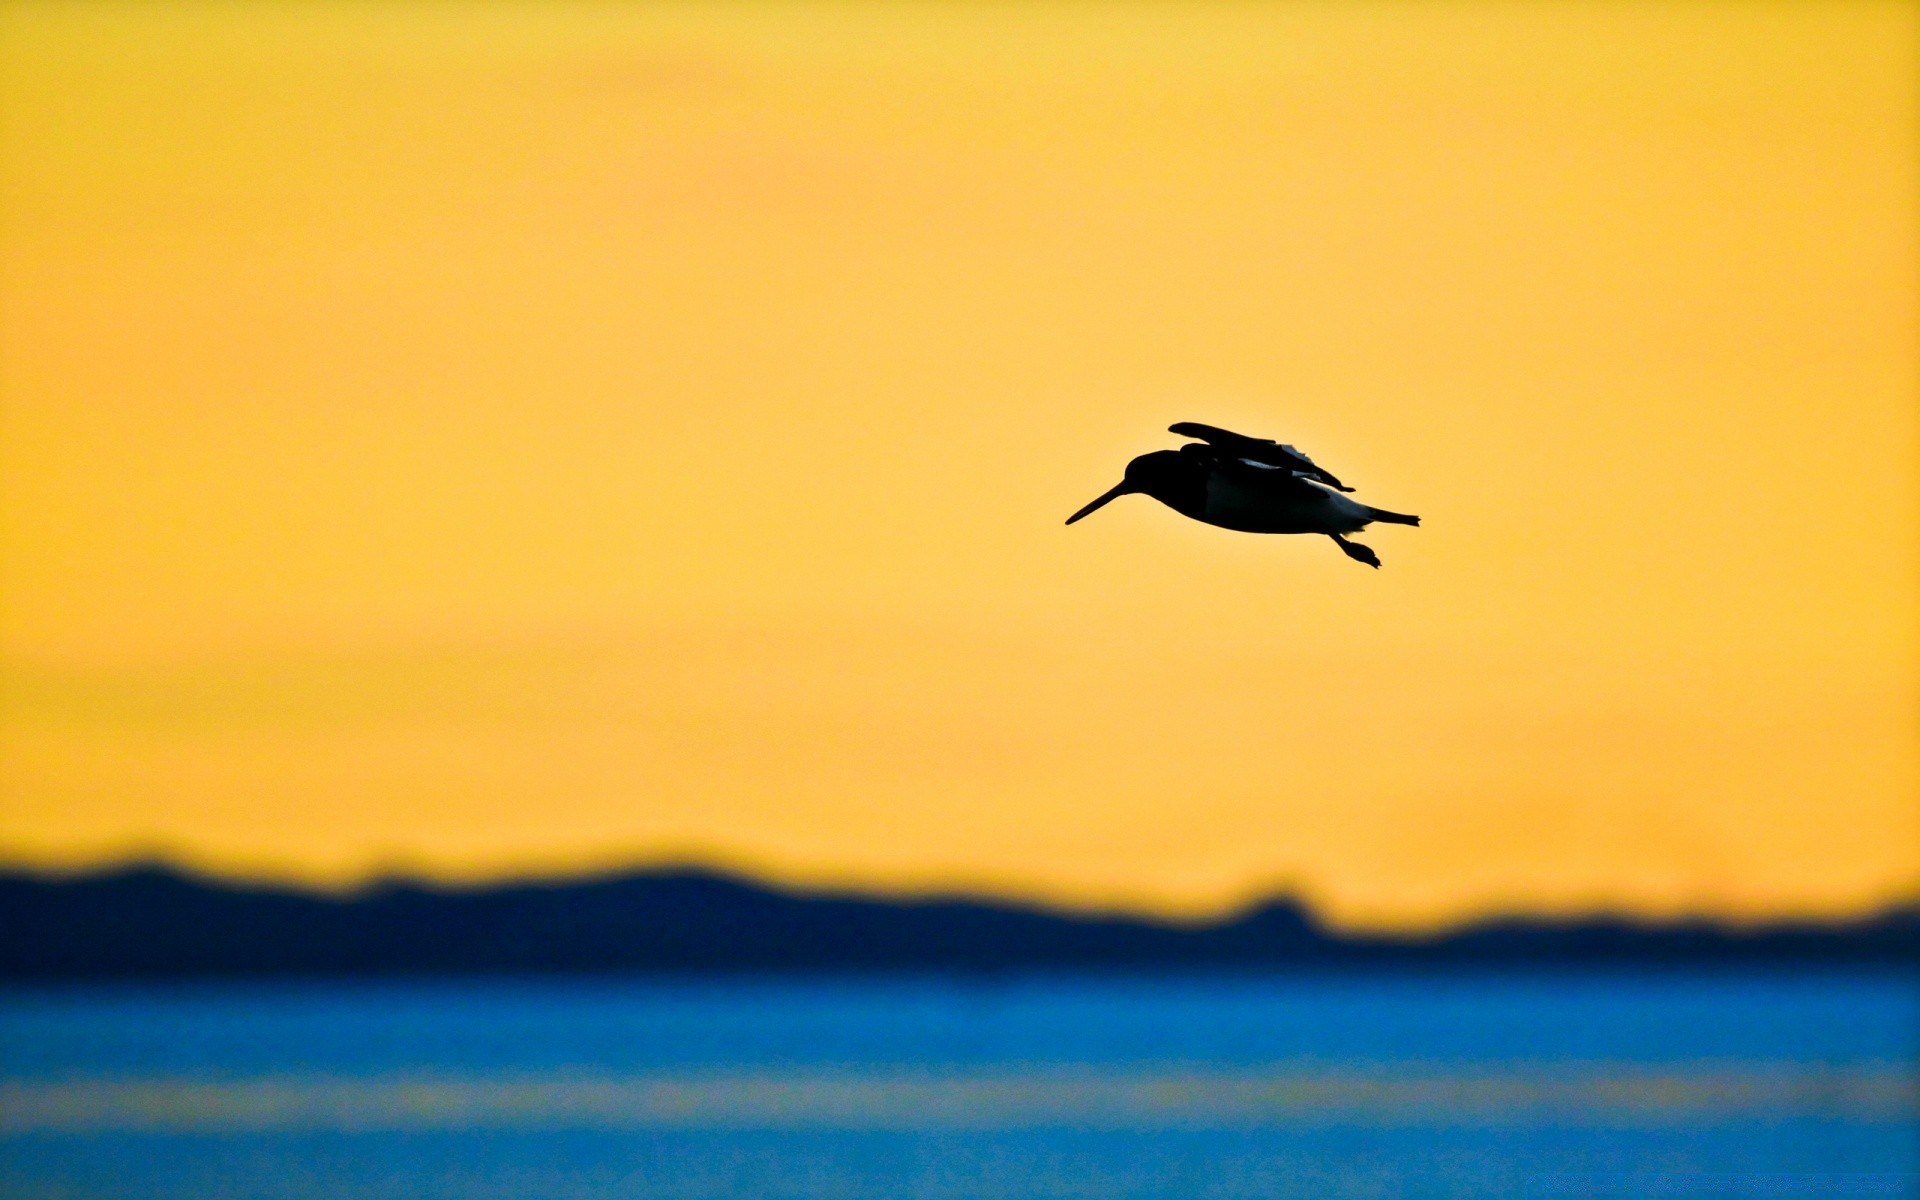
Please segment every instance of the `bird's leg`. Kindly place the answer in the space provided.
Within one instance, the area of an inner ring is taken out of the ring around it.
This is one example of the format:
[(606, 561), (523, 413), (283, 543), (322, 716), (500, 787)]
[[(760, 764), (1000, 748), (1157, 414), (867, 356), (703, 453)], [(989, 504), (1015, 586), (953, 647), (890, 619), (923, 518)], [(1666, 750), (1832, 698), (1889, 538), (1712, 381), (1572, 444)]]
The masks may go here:
[(1347, 556), (1377, 569), (1380, 565), (1380, 561), (1375, 553), (1369, 548), (1361, 544), (1349, 541), (1337, 533), (1329, 535)]

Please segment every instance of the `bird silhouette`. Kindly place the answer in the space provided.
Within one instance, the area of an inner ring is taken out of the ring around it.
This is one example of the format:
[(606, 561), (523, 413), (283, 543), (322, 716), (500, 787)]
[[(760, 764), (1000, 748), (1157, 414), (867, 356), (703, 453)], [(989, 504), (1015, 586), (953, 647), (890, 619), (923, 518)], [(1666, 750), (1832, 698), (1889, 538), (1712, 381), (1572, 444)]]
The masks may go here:
[(1419, 517), (1370, 507), (1341, 494), (1354, 491), (1294, 447), (1194, 422), (1181, 422), (1168, 427), (1171, 432), (1194, 440), (1175, 450), (1156, 451), (1136, 457), (1127, 464), (1123, 481), (1073, 514), (1065, 523), (1073, 524), (1118, 497), (1132, 492), (1148, 495), (1189, 518), (1230, 530), (1274, 534), (1319, 534), (1329, 536), (1348, 557), (1378, 569), (1381, 561), (1371, 549), (1345, 537), (1377, 522), (1418, 526)]

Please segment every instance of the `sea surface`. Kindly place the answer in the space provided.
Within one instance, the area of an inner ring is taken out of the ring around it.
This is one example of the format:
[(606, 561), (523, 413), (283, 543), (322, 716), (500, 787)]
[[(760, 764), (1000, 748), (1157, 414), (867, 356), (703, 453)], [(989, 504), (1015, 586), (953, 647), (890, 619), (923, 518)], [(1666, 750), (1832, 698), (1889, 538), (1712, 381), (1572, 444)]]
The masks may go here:
[(0, 1196), (8, 1200), (219, 1200), (687, 1198), (1291, 1197), (1764, 1196), (1920, 1196), (1919, 985), (1911, 974), (1761, 973), (1380, 974), (1286, 977), (868, 979), (698, 982), (588, 980), (178, 985), (0, 989)]

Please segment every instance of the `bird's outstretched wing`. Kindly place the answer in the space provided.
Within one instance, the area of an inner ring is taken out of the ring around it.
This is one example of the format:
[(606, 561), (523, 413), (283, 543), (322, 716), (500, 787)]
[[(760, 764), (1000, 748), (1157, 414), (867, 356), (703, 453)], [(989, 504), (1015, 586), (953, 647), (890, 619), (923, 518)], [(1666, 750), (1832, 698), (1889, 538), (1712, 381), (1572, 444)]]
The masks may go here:
[(1309, 478), (1316, 479), (1344, 492), (1354, 491), (1294, 447), (1268, 439), (1255, 438), (1198, 422), (1179, 422), (1169, 427), (1169, 432), (1203, 441), (1226, 455), (1260, 466), (1283, 468)]

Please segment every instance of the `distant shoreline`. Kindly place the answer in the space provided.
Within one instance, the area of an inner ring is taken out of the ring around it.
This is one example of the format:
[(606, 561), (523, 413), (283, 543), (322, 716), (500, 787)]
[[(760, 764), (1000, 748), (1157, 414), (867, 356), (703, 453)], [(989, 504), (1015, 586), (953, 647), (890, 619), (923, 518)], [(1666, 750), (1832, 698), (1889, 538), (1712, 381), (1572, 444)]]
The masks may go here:
[(640, 872), (582, 880), (452, 888), (391, 881), (348, 896), (200, 880), (168, 867), (147, 865), (76, 875), (0, 872), (0, 984), (152, 980), (568, 975), (673, 976), (940, 974), (965, 976), (1155, 972), (1257, 974), (1381, 969), (1781, 967), (1920, 968), (1920, 906), (1904, 906), (1854, 922), (1782, 922), (1737, 926), (1704, 920), (1645, 922), (1614, 918), (1489, 920), (1428, 937), (1344, 934), (1325, 931), (1297, 901), (1279, 897), (1215, 925), (1175, 925), (1135, 916), (1086, 916), (985, 898), (890, 899), (849, 893), (777, 890), (740, 877), (695, 870)]

